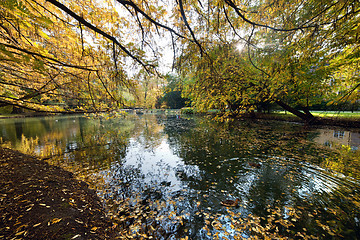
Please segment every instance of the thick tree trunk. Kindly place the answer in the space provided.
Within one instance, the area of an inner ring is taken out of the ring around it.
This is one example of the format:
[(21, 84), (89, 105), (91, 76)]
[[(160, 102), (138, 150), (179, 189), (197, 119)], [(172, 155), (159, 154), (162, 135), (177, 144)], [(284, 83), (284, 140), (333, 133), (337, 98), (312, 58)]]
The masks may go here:
[(310, 112), (308, 108), (309, 107), (303, 107), (302, 109), (304, 113), (305, 113), (307, 117), (311, 118), (315, 118), (314, 117)]
[(310, 124), (315, 122), (316, 118), (306, 109), (305, 111), (304, 109), (304, 113), (300, 111), (295, 109), (287, 104), (280, 100), (276, 100), (275, 103), (282, 107), (283, 109), (292, 113), (306, 122)]

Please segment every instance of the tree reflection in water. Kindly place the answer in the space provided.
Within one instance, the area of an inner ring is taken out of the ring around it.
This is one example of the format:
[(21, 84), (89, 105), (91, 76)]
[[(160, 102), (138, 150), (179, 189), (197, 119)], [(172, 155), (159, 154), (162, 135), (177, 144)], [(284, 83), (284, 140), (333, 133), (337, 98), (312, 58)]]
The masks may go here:
[[(1, 120), (2, 143), (42, 157), (75, 173), (80, 178), (90, 183), (104, 200), (109, 214), (118, 225), (124, 236), (144, 238), (150, 235), (157, 239), (176, 238), (208, 239), (225, 238), (232, 239), (252, 237), (267, 238), (325, 238), (333, 237), (351, 239), (360, 238), (359, 215), (360, 211), (359, 186), (360, 155), (358, 147), (352, 145), (336, 147), (336, 142), (324, 141), (323, 129), (307, 128), (298, 124), (260, 121), (256, 122), (241, 121), (229, 124), (220, 124), (204, 118), (145, 114), (105, 120), (105, 118), (89, 119), (82, 117), (57, 117), (34, 119)], [(227, 208), (220, 205), (221, 200), (241, 198), (239, 208)], [(344, 131), (341, 137), (346, 138), (351, 133)], [(353, 138), (359, 132), (351, 132)], [(328, 129), (324, 131), (342, 131)]]

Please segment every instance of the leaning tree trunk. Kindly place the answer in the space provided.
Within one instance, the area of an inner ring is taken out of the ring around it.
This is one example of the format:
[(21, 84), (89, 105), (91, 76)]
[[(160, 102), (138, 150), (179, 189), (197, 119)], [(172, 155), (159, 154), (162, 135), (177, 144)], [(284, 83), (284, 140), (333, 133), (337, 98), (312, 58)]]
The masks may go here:
[(303, 120), (307, 123), (311, 124), (315, 122), (316, 120), (316, 119), (308, 110), (303, 112), (306, 112), (304, 113), (302, 112), (297, 110), (280, 100), (276, 100), (275, 103), (282, 107), (285, 110), (290, 112)]

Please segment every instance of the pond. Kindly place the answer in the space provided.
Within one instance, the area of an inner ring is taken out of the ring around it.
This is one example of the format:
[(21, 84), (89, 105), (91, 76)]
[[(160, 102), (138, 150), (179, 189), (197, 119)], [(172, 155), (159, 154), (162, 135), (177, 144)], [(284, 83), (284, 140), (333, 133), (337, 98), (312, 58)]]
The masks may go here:
[[(143, 238), (151, 236), (156, 239), (215, 239), (268, 238), (360, 239), (360, 129), (349, 130), (338, 128), (311, 128), (301, 124), (270, 121), (238, 121), (230, 123), (218, 123), (204, 117), (157, 114), (129, 114), (125, 117), (115, 118), (88, 118), (84, 116), (70, 116), (0, 120), (0, 144), (23, 152), (36, 155), (77, 174), (79, 178), (89, 182), (103, 200), (109, 215), (118, 225), (124, 236)], [(240, 199), (238, 207), (226, 207), (219, 204), (226, 199)]]

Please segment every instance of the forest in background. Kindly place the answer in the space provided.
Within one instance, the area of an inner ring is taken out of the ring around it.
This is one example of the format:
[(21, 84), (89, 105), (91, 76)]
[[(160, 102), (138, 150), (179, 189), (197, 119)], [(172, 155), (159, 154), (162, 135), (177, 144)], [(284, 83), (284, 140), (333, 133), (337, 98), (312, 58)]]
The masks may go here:
[(359, 110), (360, 2), (355, 0), (289, 0), (262, 0), (258, 1), (234, 0), (178, 0), (174, 1), (130, 0), (96, 0), (82, 1), (32, 0), (1, 0), (0, 8), (0, 109), (14, 113), (26, 111), (57, 113), (80, 112), (96, 112), (138, 107), (147, 108), (179, 108), (186, 105), (193, 107), (198, 111), (219, 110), (222, 116), (231, 117), (255, 111), (267, 111), (276, 106), (292, 113), (309, 123), (313, 118), (310, 109)]

